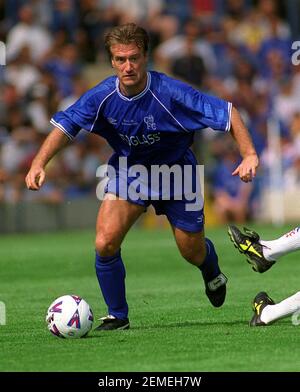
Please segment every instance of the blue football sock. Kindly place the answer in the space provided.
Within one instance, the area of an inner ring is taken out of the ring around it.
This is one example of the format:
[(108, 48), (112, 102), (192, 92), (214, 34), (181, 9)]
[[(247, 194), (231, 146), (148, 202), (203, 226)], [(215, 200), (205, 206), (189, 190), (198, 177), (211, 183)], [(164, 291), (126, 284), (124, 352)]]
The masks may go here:
[(126, 277), (125, 268), (121, 256), (120, 251), (113, 256), (101, 257), (96, 251), (96, 260), (95, 264), (98, 281), (105, 301), (108, 307), (108, 314), (120, 319), (126, 319), (128, 316), (128, 306), (126, 301), (125, 288), (125, 275)]
[(204, 281), (207, 283), (209, 282), (219, 275), (221, 271), (220, 270), (218, 263), (218, 257), (216, 253), (215, 248), (212, 242), (207, 238), (205, 238), (206, 250), (206, 256), (203, 262), (199, 268), (201, 270)]

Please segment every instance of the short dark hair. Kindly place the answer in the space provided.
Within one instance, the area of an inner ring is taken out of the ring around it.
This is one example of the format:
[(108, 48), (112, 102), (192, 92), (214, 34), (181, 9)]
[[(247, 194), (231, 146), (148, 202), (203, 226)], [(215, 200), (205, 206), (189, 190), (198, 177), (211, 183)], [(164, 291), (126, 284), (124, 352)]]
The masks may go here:
[(129, 23), (117, 26), (111, 29), (105, 36), (104, 44), (107, 51), (111, 58), (111, 52), (110, 50), (112, 45), (117, 44), (125, 44), (135, 43), (138, 47), (143, 49), (144, 54), (146, 54), (148, 50), (149, 44), (149, 38), (148, 34), (145, 29), (133, 23)]

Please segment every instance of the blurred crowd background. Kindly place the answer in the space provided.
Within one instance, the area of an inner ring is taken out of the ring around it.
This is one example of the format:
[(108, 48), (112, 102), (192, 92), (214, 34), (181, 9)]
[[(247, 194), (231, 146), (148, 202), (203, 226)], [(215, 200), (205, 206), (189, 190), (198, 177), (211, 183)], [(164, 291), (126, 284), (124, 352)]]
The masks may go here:
[[(49, 163), (47, 182), (39, 193), (25, 190), (24, 178), (39, 147), (51, 129), (50, 119), (56, 111), (65, 109), (85, 91), (113, 73), (102, 43), (106, 30), (115, 25), (133, 21), (145, 27), (151, 35), (150, 68), (164, 72), (186, 81), (202, 91), (230, 101), (239, 109), (252, 136), (261, 160), (260, 171), (251, 186), (230, 175), (240, 158), (230, 137), (207, 130), (197, 133), (193, 147), (201, 164), (205, 163), (205, 190), (208, 212), (211, 219), (222, 223), (230, 221), (241, 222), (251, 219), (258, 219), (263, 208), (262, 199), (273, 183), (272, 169), (276, 168), (275, 185), (283, 192), (295, 195), (300, 188), (300, 65), (292, 64), (292, 43), (300, 40), (300, 0), (80, 0), (0, 0), (0, 39), (6, 46), (6, 65), (0, 67), (0, 205), (33, 201), (56, 205), (95, 195), (97, 167), (106, 162), (111, 152), (104, 140), (82, 131), (76, 141)], [(278, 136), (275, 151), (271, 133)]]

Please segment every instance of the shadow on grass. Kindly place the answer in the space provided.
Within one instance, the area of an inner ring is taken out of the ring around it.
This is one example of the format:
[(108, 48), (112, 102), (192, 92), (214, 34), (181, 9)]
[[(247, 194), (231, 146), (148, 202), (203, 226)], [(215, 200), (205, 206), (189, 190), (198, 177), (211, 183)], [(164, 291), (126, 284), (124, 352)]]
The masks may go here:
[(156, 324), (144, 326), (133, 326), (130, 330), (142, 330), (149, 329), (176, 328), (199, 327), (215, 327), (228, 326), (226, 327), (243, 326), (248, 327), (252, 330), (263, 330), (277, 327), (288, 326), (293, 326), (290, 320), (282, 320), (281, 319), (279, 323), (275, 323), (271, 325), (259, 327), (249, 327), (249, 320), (233, 320), (231, 321), (189, 321), (180, 323), (166, 323)]
[(177, 322), (165, 323), (148, 325), (146, 326), (135, 326), (130, 329), (134, 330), (148, 329), (157, 328), (176, 328), (197, 327), (218, 326), (228, 326), (247, 325), (247, 321), (243, 320), (235, 320), (231, 321), (195, 321)]
[(230, 321), (195, 321), (179, 322), (169, 323), (153, 324), (145, 325), (133, 326), (128, 330), (102, 331), (101, 332), (93, 331), (86, 337), (87, 339), (100, 337), (102, 338), (111, 336), (111, 333), (115, 333), (119, 335), (120, 333), (125, 334), (129, 333), (134, 332), (144, 331), (154, 329), (169, 329), (197, 327), (236, 327), (248, 327), (250, 331), (255, 331), (260, 330), (260, 331), (283, 327), (294, 327), (290, 321), (291, 320), (282, 320), (278, 323), (263, 327), (249, 327), (249, 320), (236, 320), (238, 319)]

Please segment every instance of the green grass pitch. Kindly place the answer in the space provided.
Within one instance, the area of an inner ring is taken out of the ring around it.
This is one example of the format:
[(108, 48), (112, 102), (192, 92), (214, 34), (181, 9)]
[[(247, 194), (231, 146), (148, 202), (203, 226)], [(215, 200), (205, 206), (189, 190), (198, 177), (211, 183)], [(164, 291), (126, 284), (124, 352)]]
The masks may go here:
[[(56, 297), (66, 294), (76, 294), (85, 298), (90, 304), (96, 317), (105, 316), (106, 309), (99, 290), (94, 270), (94, 232), (67, 232), (44, 234), (2, 235), (0, 239), (0, 301), (5, 302), (7, 315), (6, 325), (0, 325), (0, 371), (83, 371), (112, 372), (179, 371), (300, 371), (299, 354), (300, 328), (293, 325), (290, 317), (265, 328), (249, 328), (248, 322), (252, 315), (251, 302), (257, 291), (266, 290), (277, 301), (300, 290), (300, 252), (291, 254), (278, 262), (271, 270), (264, 274), (254, 273), (243, 257), (233, 247), (224, 228), (208, 229), (206, 235), (214, 241), (219, 255), (222, 270), (229, 278), (227, 299), (222, 308), (216, 309), (211, 306), (206, 297), (200, 271), (181, 259), (170, 230), (148, 231), (132, 229), (121, 248), (127, 271), (127, 298), (130, 309), (131, 330), (97, 333), (91, 332), (87, 338), (75, 340), (59, 339), (52, 336), (46, 327), (45, 316), (46, 309)], [(274, 228), (260, 225), (259, 229), (266, 239), (274, 238), (293, 227)]]

